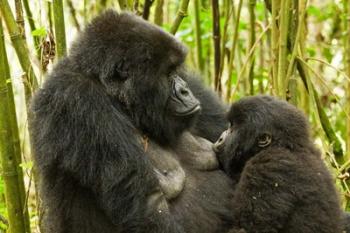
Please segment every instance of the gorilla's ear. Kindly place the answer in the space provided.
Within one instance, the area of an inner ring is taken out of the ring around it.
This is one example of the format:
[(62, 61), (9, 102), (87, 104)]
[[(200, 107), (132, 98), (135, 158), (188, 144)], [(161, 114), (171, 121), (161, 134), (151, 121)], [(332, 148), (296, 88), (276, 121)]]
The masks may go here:
[(128, 75), (128, 73), (123, 60), (116, 61), (116, 59), (112, 57), (114, 56), (109, 56), (106, 60), (100, 71), (99, 78), (101, 82), (108, 90), (112, 90), (116, 87), (122, 82), (123, 82), (127, 79)]
[(264, 148), (270, 145), (272, 141), (272, 135), (269, 133), (264, 133), (258, 137), (258, 147), (263, 148)]

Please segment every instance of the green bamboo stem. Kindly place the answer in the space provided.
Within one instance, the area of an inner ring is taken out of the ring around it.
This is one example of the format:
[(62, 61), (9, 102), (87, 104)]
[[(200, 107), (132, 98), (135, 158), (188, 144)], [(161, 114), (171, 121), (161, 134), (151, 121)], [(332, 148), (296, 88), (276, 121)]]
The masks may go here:
[(154, 21), (156, 25), (161, 26), (163, 25), (163, 18), (164, 14), (163, 12), (164, 0), (157, 0), (156, 4), (154, 17)]
[(314, 88), (311, 82), (308, 85), (308, 80), (310, 80), (310, 76), (307, 70), (312, 68), (302, 59), (304, 52), (299, 52), (301, 58), (297, 58), (297, 68), (301, 78), (308, 92), (311, 97), (311, 103), (316, 103), (316, 121), (318, 117), (320, 122), (320, 123), (324, 131), (329, 142), (333, 147), (333, 152), (337, 161), (341, 164), (343, 164), (344, 157), (342, 156), (344, 155), (341, 143), (334, 130), (329, 120), (329, 118), (325, 112), (322, 105), (317, 92)]
[[(256, 22), (255, 9), (256, 4), (256, 0), (249, 0), (248, 8), (249, 12), (249, 23), (250, 27), (249, 34), (249, 40), (248, 51), (250, 51), (254, 44), (256, 39), (255, 26)], [(254, 71), (255, 59), (254, 54), (253, 54), (250, 59), (248, 65), (248, 80), (249, 86), (248, 84), (249, 94), (252, 95), (254, 94), (254, 87), (253, 83), (254, 77)]]
[(297, 55), (298, 49), (298, 47), (301, 41), (300, 41), (302, 29), (302, 26), (304, 23), (306, 8), (306, 1), (304, 0), (300, 0), (300, 6), (299, 13), (300, 11), (299, 17), (297, 29), (297, 33), (296, 33), (294, 45), (289, 65), (287, 71), (286, 79), (288, 80), (291, 76), (293, 71), (293, 67), (295, 66), (295, 60)]
[(287, 98), (288, 102), (296, 106), (297, 106), (298, 102), (298, 94), (297, 96), (298, 90), (298, 82), (296, 78), (292, 76), (288, 79), (289, 81), (287, 85), (288, 93), (288, 94)]
[(234, 13), (235, 8), (233, 4), (231, 6), (231, 1), (229, 0), (224, 0), (224, 7), (223, 7), (225, 18), (224, 26), (223, 31), (221, 51), (221, 58), (220, 75), (220, 79), (222, 79), (222, 77), (225, 65), (225, 59), (226, 45), (228, 37), (228, 27), (230, 22), (231, 16), (231, 14), (235, 14)]
[(231, 48), (228, 66), (228, 74), (227, 85), (226, 100), (229, 101), (231, 97), (232, 93), (231, 95), (232, 89), (231, 91), (232, 82), (232, 78), (231, 80), (233, 69), (233, 63), (235, 56), (236, 47), (238, 42), (238, 32), (240, 20), (241, 11), (242, 7), (243, 0), (240, 0), (238, 6), (237, 13), (235, 19), (233, 21), (235, 25), (234, 28), (233, 39), (233, 43)]
[(4, 21), (7, 27), (14, 48), (18, 57), (21, 66), (25, 74), (23, 82), (24, 83), (26, 99), (28, 105), (32, 93), (38, 86), (37, 80), (34, 73), (30, 60), (28, 48), (25, 39), (21, 35), (20, 31), (17, 25), (9, 5), (7, 0), (0, 0), (0, 11), (2, 15)]
[(65, 27), (64, 18), (63, 5), (63, 1), (61, 0), (53, 0), (53, 9), (54, 27), (55, 31), (56, 47), (56, 57), (59, 58), (65, 56), (66, 52), (66, 44)]
[(204, 62), (202, 54), (202, 42), (201, 37), (202, 35), (201, 30), (200, 17), (200, 13), (201, 5), (199, 0), (194, 0), (193, 3), (194, 12), (195, 20), (195, 34), (196, 46), (196, 50), (197, 64), (200, 71), (203, 72), (204, 70)]
[(299, 18), (295, 24), (297, 28), (296, 34), (295, 37), (293, 49), (291, 55), (291, 57), (287, 71), (286, 80), (290, 84), (286, 84), (284, 85), (288, 86), (288, 91), (290, 102), (294, 104), (295, 105), (297, 105), (297, 92), (298, 92), (296, 79), (292, 78), (292, 74), (294, 70), (295, 65), (295, 61), (298, 51), (299, 44), (302, 42), (301, 39), (301, 35), (304, 22), (306, 9), (307, 1), (303, 0), (300, 0), (299, 5), (299, 9), (295, 9), (295, 10), (298, 14)]
[(171, 34), (175, 35), (178, 29), (179, 28), (182, 21), (187, 15), (188, 6), (189, 4), (189, 0), (182, 0), (180, 6), (179, 10), (178, 11), (175, 19), (171, 27), (170, 32)]
[(15, 0), (15, 8), (16, 16), (16, 20), (20, 33), (22, 37), (25, 37), (25, 35), (24, 20), (22, 6), (21, 0)]
[[(5, 47), (1, 17), (0, 19), (0, 55), (3, 59), (0, 60), (0, 86), (0, 162), (5, 188), (5, 197), (6, 201), (9, 225), (9, 231), (12, 233), (25, 233), (26, 231), (24, 215), (22, 214), (26, 212), (23, 208), (21, 188), (19, 186), (19, 176), (18, 172), (19, 168), (19, 164), (16, 159), (18, 157), (16, 153), (20, 152), (19, 148), (15, 149), (15, 145), (19, 144), (14, 141), (13, 122), (16, 115), (13, 111), (14, 107), (10, 107), (9, 104), (14, 102), (9, 100), (11, 96), (13, 97), (12, 89), (8, 89), (8, 80), (10, 80), (10, 76)], [(23, 175), (22, 177), (22, 183), (23, 181)]]
[[(304, 61), (305, 55), (305, 43), (299, 43), (298, 52), (298, 56), (296, 60), (297, 69), (310, 98), (309, 104), (316, 104), (315, 111), (316, 117), (316, 121), (320, 122), (320, 123), (329, 143), (333, 146), (333, 151), (335, 158), (339, 164), (343, 164), (344, 156), (343, 150), (340, 141), (333, 128), (331, 122), (330, 124), (329, 118), (325, 112), (317, 92), (314, 88), (310, 78), (309, 70), (313, 71), (309, 65)], [(302, 41), (305, 36), (306, 30), (305, 25), (307, 24), (299, 24), (302, 30), (300, 35)]]
[(49, 24), (49, 32), (52, 33), (54, 32), (53, 27), (54, 27), (53, 24), (53, 19), (52, 6), (52, 2), (48, 1), (46, 3), (47, 17)]
[(274, 95), (278, 95), (278, 65), (279, 37), (278, 20), (280, 5), (280, 0), (272, 0), (271, 4), (272, 22), (272, 27), (271, 31), (272, 37), (271, 35), (272, 52), (272, 56), (271, 54), (272, 60), (272, 91)]
[(212, 6), (213, 26), (213, 33), (214, 53), (214, 81), (215, 89), (220, 95), (221, 93), (221, 83), (220, 74), (221, 54), (220, 56), (221, 50), (220, 44), (221, 40), (220, 23), (219, 0), (212, 0)]
[(251, 60), (251, 57), (254, 53), (259, 43), (262, 39), (263, 37), (269, 29), (270, 27), (270, 25), (268, 25), (259, 35), (249, 52), (243, 65), (242, 66), (237, 78), (237, 81), (231, 96), (229, 97), (228, 102), (233, 101), (234, 99), (235, 94), (239, 87), (239, 85), (242, 79), (242, 77), (250, 60)]
[(281, 8), (280, 13), (281, 11), (280, 24), (279, 45), (278, 66), (278, 94), (281, 98), (286, 99), (286, 89), (287, 91), (286, 84), (286, 76), (288, 61), (287, 57), (288, 53), (288, 47), (287, 49), (288, 41), (288, 37), (290, 9), (290, 0), (282, 0), (281, 3)]
[[(28, 0), (23, 0), (23, 4), (26, 15), (26, 17), (30, 27), (31, 32), (32, 31), (36, 30), (35, 22), (34, 21), (31, 10), (29, 5)], [(32, 36), (34, 43), (35, 51), (36, 49), (37, 56), (40, 61), (41, 58), (41, 52), (40, 39), (38, 37), (34, 36)]]
[[(9, 90), (9, 101), (8, 105), (11, 110), (11, 113), (14, 113), (13, 117), (10, 117), (11, 126), (13, 135), (13, 142), (15, 145), (14, 150), (15, 148), (16, 161), (18, 165), (22, 163), (20, 143), (19, 139), (18, 126), (15, 112), (16, 114), (14, 99), (11, 82), (10, 82), (8, 86)], [(24, 217), (26, 232), (30, 232), (30, 227), (29, 214), (26, 207), (26, 191), (25, 186), (23, 180), (23, 173), (22, 169), (18, 169), (18, 184), (20, 191), (22, 208), (25, 212), (23, 217)], [(25, 30), (23, 13), (22, 4), (21, 0), (15, 0), (16, 21), (21, 34), (21, 37), (25, 39)]]
[[(345, 20), (345, 28), (346, 32), (345, 37), (345, 49), (344, 53), (345, 61), (346, 71), (345, 71), (348, 77), (350, 77), (350, 1), (344, 1), (344, 13), (346, 17)], [(347, 120), (346, 124), (347, 128), (346, 147), (347, 149), (347, 158), (350, 158), (350, 120), (348, 117)], [(348, 79), (347, 84), (347, 88), (346, 92), (347, 100), (347, 107), (346, 105), (347, 112), (350, 112), (350, 82)]]

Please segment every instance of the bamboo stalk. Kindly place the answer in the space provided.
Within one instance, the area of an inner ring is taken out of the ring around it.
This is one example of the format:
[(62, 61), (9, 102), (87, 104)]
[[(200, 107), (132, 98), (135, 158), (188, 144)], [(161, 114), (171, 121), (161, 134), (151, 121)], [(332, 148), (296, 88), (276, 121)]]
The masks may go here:
[(56, 57), (59, 58), (65, 56), (66, 52), (66, 44), (65, 25), (64, 18), (63, 5), (63, 1), (61, 0), (53, 0), (53, 7), (54, 27), (55, 31), (56, 47)]
[(225, 65), (225, 60), (226, 44), (228, 36), (228, 27), (230, 22), (231, 14), (235, 13), (234, 12), (234, 7), (233, 3), (231, 6), (231, 1), (229, 0), (224, 0), (224, 8), (223, 6), (225, 18), (223, 33), (222, 37), (221, 56), (220, 76), (220, 79), (222, 79), (222, 77)]
[(297, 31), (295, 37), (293, 49), (291, 55), (291, 57), (287, 71), (286, 80), (287, 82), (291, 82), (288, 86), (288, 92), (289, 96), (286, 98), (289, 98), (294, 105), (297, 105), (297, 98), (296, 98), (298, 90), (297, 88), (297, 84), (296, 79), (292, 78), (292, 74), (294, 70), (296, 62), (296, 58), (298, 51), (298, 50), (300, 43), (302, 43), (301, 39), (302, 29), (304, 24), (306, 8), (307, 4), (307, 0), (300, 0), (299, 4), (298, 9), (294, 9), (298, 12), (299, 17), (296, 23), (297, 27)]
[(202, 54), (202, 42), (201, 38), (202, 34), (201, 32), (200, 15), (200, 11), (201, 5), (199, 0), (194, 0), (193, 3), (194, 12), (195, 20), (195, 28), (194, 26), (195, 31), (196, 49), (197, 64), (200, 71), (203, 72), (204, 70), (204, 62)]
[(281, 98), (286, 99), (286, 90), (287, 90), (286, 86), (286, 82), (285, 78), (287, 70), (288, 62), (287, 56), (288, 54), (288, 47), (287, 49), (288, 41), (289, 18), (290, 14), (290, 0), (282, 0), (281, 3), (281, 8), (280, 13), (281, 11), (280, 24), (279, 45), (278, 66), (278, 75), (277, 73), (278, 79), (278, 94)]
[[(30, 27), (31, 32), (32, 31), (36, 30), (36, 28), (35, 23), (33, 18), (32, 13), (29, 6), (28, 0), (23, 0), (23, 4), (26, 15), (26, 17)], [(40, 60), (41, 56), (41, 52), (40, 39), (38, 37), (34, 36), (32, 36), (34, 42), (34, 46), (37, 54), (38, 59)]]
[(175, 19), (171, 27), (170, 32), (171, 34), (175, 35), (183, 19), (187, 16), (187, 12), (189, 3), (189, 0), (182, 0), (180, 6), (179, 10), (178, 11)]
[(288, 80), (291, 76), (293, 71), (293, 67), (295, 66), (295, 60), (297, 55), (299, 43), (301, 42), (300, 39), (301, 38), (302, 26), (304, 23), (306, 8), (306, 4), (308, 3), (304, 0), (300, 0), (300, 7), (299, 11), (300, 11), (297, 29), (297, 33), (296, 33), (294, 45), (290, 61), (287, 71), (286, 79)]
[(163, 24), (163, 14), (164, 16), (163, 12), (164, 0), (157, 0), (155, 10), (154, 20), (155, 24), (159, 25), (157, 26), (162, 26)]
[[(348, 77), (350, 77), (350, 1), (344, 1), (344, 12), (346, 17), (345, 22), (345, 28), (346, 32), (345, 37), (345, 49), (344, 53), (345, 61), (346, 71), (345, 71)], [(346, 124), (347, 128), (346, 141), (347, 154), (347, 158), (350, 158), (350, 120), (348, 117), (347, 120)], [(347, 84), (346, 94), (347, 98), (347, 107), (346, 105), (347, 112), (350, 112), (350, 82), (348, 79)]]
[[(322, 104), (320, 100), (317, 92), (310, 81), (310, 77), (309, 70), (312, 70), (310, 66), (304, 61), (305, 55), (305, 43), (299, 43), (298, 54), (299, 57), (296, 58), (296, 63), (298, 72), (305, 87), (308, 93), (311, 98), (310, 104), (316, 104), (315, 112), (316, 116), (316, 121), (319, 121), (326, 136), (329, 142), (333, 147), (333, 152), (337, 161), (341, 164), (343, 164), (344, 155), (341, 143), (332, 126), (327, 115), (324, 110)], [(301, 26), (301, 30), (300, 34), (301, 40), (304, 38), (306, 30), (306, 24), (298, 24)], [(307, 3), (305, 2), (304, 6)]]
[[(9, 93), (11, 90), (8, 89), (8, 81), (10, 77), (9, 69), (5, 47), (2, 24), (2, 21), (0, 17), (0, 55), (3, 59), (0, 60), (0, 83), (0, 162), (5, 188), (5, 195), (9, 224), (9, 231), (12, 233), (26, 233), (25, 220), (23, 215), (24, 211), (22, 203), (22, 197), (21, 189), (19, 186), (19, 176), (18, 172), (19, 168), (19, 164), (15, 158), (19, 157), (15, 154), (21, 151), (18, 147), (15, 151), (15, 147), (18, 143), (8, 139), (14, 139), (13, 124), (16, 113), (11, 110), (15, 108), (8, 105), (13, 101), (9, 101), (9, 97), (14, 95)], [(23, 181), (23, 175), (22, 177), (22, 183)]]
[(154, 0), (145, 0), (143, 11), (142, 17), (146, 20), (148, 20), (150, 13), (151, 6), (153, 5)]
[[(11, 82), (10, 82), (8, 86), (9, 90), (9, 101), (8, 105), (11, 110), (11, 114), (15, 114), (10, 119), (13, 137), (13, 141), (16, 159), (17, 165), (22, 163), (21, 151), (19, 137), (18, 126), (16, 117), (16, 113), (14, 99)], [(26, 232), (31, 232), (30, 226), (29, 215), (28, 210), (26, 206), (26, 191), (25, 186), (23, 180), (23, 172), (20, 167), (17, 172), (18, 172), (18, 185), (20, 192), (22, 209), (24, 210), (23, 217), (25, 222), (25, 226)], [(25, 39), (25, 30), (23, 14), (22, 4), (21, 0), (15, 0), (16, 21), (21, 34), (21, 37)], [(24, 80), (27, 80), (26, 74), (24, 74)], [(10, 81), (10, 76), (9, 79)]]
[(49, 24), (49, 32), (52, 33), (53, 33), (54, 30), (53, 29), (54, 25), (53, 27), (53, 19), (52, 6), (52, 2), (48, 1), (47, 1), (46, 5), (47, 11), (47, 17)]
[(33, 18), (32, 13), (29, 6), (28, 0), (23, 0), (23, 3), (27, 18), (31, 31), (34, 31), (36, 28), (35, 23)]
[(28, 48), (26, 42), (22, 36), (21, 37), (20, 31), (16, 23), (13, 15), (7, 0), (0, 0), (0, 11), (2, 15), (4, 21), (7, 27), (14, 48), (18, 57), (21, 66), (26, 75), (23, 77), (27, 78), (22, 82), (24, 83), (26, 99), (28, 105), (32, 93), (38, 86), (37, 80), (34, 73), (29, 56)]
[(233, 43), (231, 48), (228, 66), (228, 74), (227, 85), (226, 100), (229, 101), (231, 97), (231, 93), (232, 79), (231, 79), (233, 68), (233, 63), (235, 56), (236, 47), (238, 40), (238, 31), (240, 20), (241, 11), (242, 7), (243, 0), (240, 0), (238, 6), (236, 18), (235, 19), (237, 20), (233, 20), (234, 24), (235, 24), (234, 28), (233, 39)]
[[(250, 51), (254, 44), (256, 39), (255, 26), (256, 22), (255, 9), (256, 4), (256, 0), (250, 0), (249, 3), (248, 7), (250, 19), (249, 20), (250, 27), (249, 34), (249, 40), (248, 51)], [(248, 68), (248, 78), (249, 86), (248, 84), (249, 94), (252, 95), (254, 94), (254, 87), (253, 83), (254, 77), (254, 70), (255, 60), (254, 53), (253, 53), (250, 60), (249, 59)]]
[(271, 35), (272, 53), (272, 91), (274, 95), (278, 95), (278, 65), (279, 37), (278, 20), (280, 5), (280, 1), (278, 0), (272, 0), (271, 4), (272, 22), (272, 27), (271, 31), (272, 37)]
[(232, 94), (228, 100), (229, 101), (233, 101), (234, 96), (239, 87), (240, 82), (248, 64), (251, 57), (254, 53), (257, 46), (262, 39), (262, 38), (266, 33), (269, 30), (270, 26), (269, 24), (259, 35), (257, 39), (248, 53), (248, 54), (244, 63), (238, 75), (236, 84), (232, 93)]
[(220, 52), (221, 54), (220, 47), (221, 38), (220, 27), (220, 18), (219, 5), (219, 1), (217, 0), (212, 0), (213, 29), (213, 33), (214, 53), (214, 81), (215, 89), (220, 95), (221, 93), (221, 88), (220, 71), (221, 57)]
[(22, 6), (21, 0), (15, 0), (15, 8), (16, 16), (16, 20), (20, 33), (22, 37), (25, 37), (25, 33), (24, 22)]

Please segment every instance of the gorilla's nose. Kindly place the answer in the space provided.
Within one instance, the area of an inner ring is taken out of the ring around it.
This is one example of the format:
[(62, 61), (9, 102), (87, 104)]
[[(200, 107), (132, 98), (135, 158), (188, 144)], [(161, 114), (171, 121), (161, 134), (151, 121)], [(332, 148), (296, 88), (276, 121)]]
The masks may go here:
[(219, 138), (213, 145), (212, 147), (213, 147), (214, 152), (216, 152), (217, 153), (222, 151), (224, 147), (225, 142), (227, 134), (227, 130), (223, 132)]
[(189, 88), (184, 87), (180, 87), (178, 91), (183, 98), (184, 96), (184, 98), (190, 95), (190, 93), (188, 89)]

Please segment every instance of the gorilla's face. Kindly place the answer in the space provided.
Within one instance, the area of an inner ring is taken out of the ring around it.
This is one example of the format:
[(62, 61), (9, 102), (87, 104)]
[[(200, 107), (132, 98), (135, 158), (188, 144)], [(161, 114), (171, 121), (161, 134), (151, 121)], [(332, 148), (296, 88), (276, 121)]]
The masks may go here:
[(176, 73), (171, 75), (171, 92), (169, 96), (167, 101), (167, 105), (169, 113), (170, 114), (181, 117), (184, 116), (190, 116), (199, 111), (200, 109), (200, 105), (199, 101), (195, 98), (188, 86), (186, 82)]
[(191, 126), (194, 118), (200, 109), (200, 103), (193, 95), (186, 82), (186, 72), (184, 68), (184, 61), (188, 50), (171, 35), (163, 31), (159, 28), (136, 16), (126, 13), (118, 14), (112, 11), (108, 11), (102, 15), (96, 18), (87, 28), (81, 39), (72, 46), (72, 54), (73, 60), (78, 61), (80, 69), (99, 82), (114, 102), (122, 106), (133, 122), (136, 128), (161, 143), (168, 143), (177, 139), (178, 135)]
[(111, 95), (115, 96), (119, 102), (125, 106), (128, 113), (138, 129), (142, 129), (142, 132), (161, 143), (167, 143), (175, 141), (180, 133), (192, 125), (201, 108), (199, 100), (195, 97), (185, 81), (186, 77), (186, 73), (182, 67), (178, 68), (172, 68), (172, 70), (156, 76), (149, 76), (137, 75), (131, 76), (122, 82), (120, 82), (118, 87), (114, 89)]
[(253, 97), (247, 97), (240, 100), (232, 105), (228, 113), (227, 117), (230, 124), (229, 128), (224, 132), (213, 146), (214, 151), (217, 153), (218, 159), (222, 167), (229, 174), (233, 171), (239, 172), (250, 158), (268, 147), (273, 146), (283, 147), (292, 150), (308, 142), (308, 125), (305, 118), (302, 113), (293, 106), (284, 101), (279, 100), (273, 97), (267, 96), (255, 96)]

